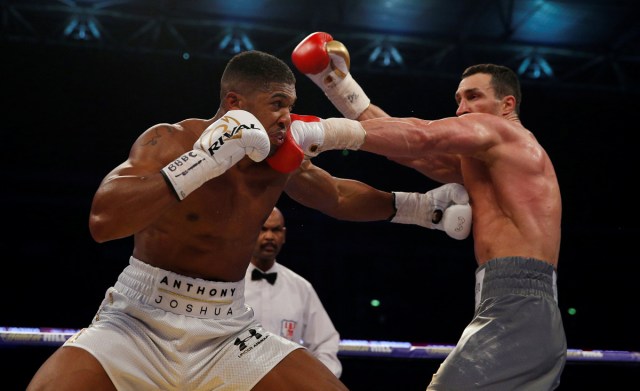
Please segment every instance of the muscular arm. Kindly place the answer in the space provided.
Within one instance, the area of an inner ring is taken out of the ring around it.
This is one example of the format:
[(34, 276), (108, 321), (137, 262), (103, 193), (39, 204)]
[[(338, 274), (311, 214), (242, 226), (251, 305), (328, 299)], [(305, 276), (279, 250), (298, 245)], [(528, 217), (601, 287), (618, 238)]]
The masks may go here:
[[(330, 34), (323, 32), (314, 32), (301, 41), (292, 52), (292, 60), (297, 69), (308, 76), (312, 81), (322, 89), (333, 104), (345, 117), (362, 121), (378, 118), (389, 118), (388, 114), (378, 106), (373, 104), (349, 72), (350, 57), (347, 48), (340, 41), (335, 41)], [(461, 182), (460, 167), (460, 160), (458, 156), (445, 154), (431, 154), (427, 157), (395, 155), (388, 153), (381, 153), (394, 162), (412, 168), (436, 181), (443, 182)]]
[(468, 156), (481, 158), (483, 153), (498, 143), (505, 120), (493, 115), (475, 113), (458, 117), (454, 117), (431, 121), (414, 118), (380, 118), (363, 121), (362, 124), (366, 132), (365, 141), (359, 149), (386, 156), (405, 159), (422, 158), (442, 154), (448, 154)]
[(458, 155), (442, 154), (433, 154), (421, 158), (395, 157), (388, 157), (388, 159), (396, 163), (412, 168), (439, 183), (458, 183), (462, 184), (462, 178), (460, 168), (460, 159)]
[(357, 120), (360, 121), (377, 118), (390, 117), (390, 115), (388, 114), (382, 109), (378, 106), (373, 104), (370, 104), (365, 111), (361, 113)]
[(290, 197), (303, 205), (320, 211), (334, 218), (351, 221), (377, 221), (389, 219), (394, 212), (392, 193), (378, 190), (364, 183), (354, 180), (336, 178), (320, 168), (312, 164), (309, 160), (305, 160), (297, 171), (293, 174), (286, 187), (285, 191)]
[[(409, 157), (393, 156), (387, 155), (388, 159), (394, 162), (414, 169), (424, 175), (440, 183), (462, 183), (462, 178), (460, 174), (460, 160), (458, 155), (450, 154), (437, 154), (433, 153), (428, 156), (420, 157)], [(378, 118), (390, 118), (389, 114), (374, 104), (370, 104), (368, 108), (358, 117), (358, 121), (363, 121)]]
[(160, 170), (170, 159), (163, 160), (166, 154), (180, 155), (175, 147), (168, 147), (167, 139), (176, 131), (175, 127), (168, 125), (158, 125), (144, 133), (132, 146), (128, 159), (110, 172), (102, 181), (94, 197), (89, 218), (89, 228), (94, 239), (99, 242), (103, 242), (130, 236), (146, 227), (170, 207), (179, 203), (161, 175)]

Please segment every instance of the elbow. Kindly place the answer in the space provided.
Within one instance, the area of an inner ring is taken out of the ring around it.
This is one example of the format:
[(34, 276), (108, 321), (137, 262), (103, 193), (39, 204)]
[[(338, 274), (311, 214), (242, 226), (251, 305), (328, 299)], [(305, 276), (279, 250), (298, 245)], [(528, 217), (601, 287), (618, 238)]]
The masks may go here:
[(97, 243), (103, 243), (113, 239), (109, 232), (108, 225), (105, 220), (107, 220), (97, 215), (91, 213), (89, 220), (89, 230), (92, 237)]

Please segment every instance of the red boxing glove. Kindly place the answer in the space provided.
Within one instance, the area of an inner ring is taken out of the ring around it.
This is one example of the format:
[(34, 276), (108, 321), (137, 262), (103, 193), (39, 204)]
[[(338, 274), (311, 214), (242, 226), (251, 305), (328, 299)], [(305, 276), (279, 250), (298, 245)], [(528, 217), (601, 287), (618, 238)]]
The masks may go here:
[(302, 115), (292, 114), (290, 115), (291, 119), (291, 122), (297, 121), (310, 122), (320, 122), (321, 118), (311, 115)]
[(298, 44), (291, 54), (292, 62), (300, 72), (308, 75), (310, 74), (314, 75), (319, 73), (327, 68), (331, 59), (327, 51), (326, 46), (328, 42), (333, 41), (333, 37), (329, 34), (324, 32), (316, 32), (311, 34)]
[(299, 167), (304, 157), (312, 158), (324, 151), (345, 149), (358, 150), (364, 141), (366, 133), (360, 122), (343, 118), (332, 118), (324, 120), (316, 116), (291, 114), (291, 123), (284, 142), (272, 156), (266, 159), (272, 168), (283, 173), (288, 173)]
[(359, 84), (353, 78), (349, 71), (350, 65), (350, 58), (348, 50), (344, 44), (333, 39), (331, 35), (325, 32), (314, 32), (303, 39), (294, 49), (291, 56), (292, 61), (296, 68), (307, 76), (320, 88), (339, 111), (347, 118), (356, 119), (368, 108), (370, 101)]
[[(304, 153), (293, 137), (291, 130), (288, 130), (284, 142), (273, 155), (265, 159), (272, 169), (285, 174), (293, 171), (299, 167), (304, 157)], [(291, 118), (292, 122), (305, 117), (312, 117), (310, 116), (302, 116), (294, 114), (291, 114)]]

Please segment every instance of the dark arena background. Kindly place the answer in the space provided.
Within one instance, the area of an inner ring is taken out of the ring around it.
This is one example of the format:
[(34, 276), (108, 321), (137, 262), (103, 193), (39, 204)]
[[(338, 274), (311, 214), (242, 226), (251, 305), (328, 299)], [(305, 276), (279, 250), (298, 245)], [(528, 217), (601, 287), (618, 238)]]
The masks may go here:
[[(107, 172), (124, 160), (133, 141), (143, 131), (158, 122), (175, 122), (189, 117), (212, 118), (218, 106), (218, 84), (225, 62), (236, 52), (253, 48), (273, 53), (291, 65), (290, 54), (298, 42), (313, 31), (327, 31), (350, 49), (352, 72), (372, 101), (394, 116), (433, 119), (456, 115), (453, 95), (463, 68), (474, 63), (493, 62), (510, 66), (521, 75), (523, 94), (521, 119), (545, 147), (554, 162), (563, 194), (563, 233), (558, 275), (559, 302), (570, 347), (593, 359), (567, 361), (560, 390), (627, 389), (640, 380), (638, 321), (640, 265), (637, 248), (638, 115), (640, 111), (640, 30), (637, 1), (392, 0), (382, 1), (120, 1), (1, 1), (0, 74), (2, 149), (2, 214), (0, 300), (0, 327), (77, 329), (88, 326), (104, 294), (127, 263), (133, 245), (130, 238), (97, 245), (88, 234), (88, 214), (94, 192)], [(338, 221), (300, 205), (283, 195), (278, 204), (285, 216), (289, 235), (279, 260), (312, 282), (344, 340), (409, 342), (414, 345), (454, 345), (473, 313), (475, 265), (472, 238), (457, 242), (439, 231), (388, 223), (355, 223)], [(442, 358), (342, 353), (344, 383), (352, 390), (424, 390)], [(369, 153), (332, 151), (315, 158), (315, 163), (336, 176), (361, 180), (384, 190), (426, 191), (438, 185), (414, 171)], [(4, 390), (21, 390), (57, 344), (3, 343), (0, 347)], [(295, 71), (298, 80), (296, 113), (328, 117), (340, 115), (307, 77)], [(606, 360), (616, 351), (623, 359)]]

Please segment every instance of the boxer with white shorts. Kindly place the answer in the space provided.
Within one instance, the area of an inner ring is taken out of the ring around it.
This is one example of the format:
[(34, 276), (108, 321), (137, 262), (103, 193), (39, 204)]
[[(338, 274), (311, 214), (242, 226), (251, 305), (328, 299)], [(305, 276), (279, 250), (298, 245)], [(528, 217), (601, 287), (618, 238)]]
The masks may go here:
[(216, 282), (187, 277), (157, 268), (131, 257), (130, 264), (120, 275), (114, 287), (110, 288), (91, 325), (70, 338), (65, 345), (84, 349), (98, 359), (117, 389), (128, 390), (160, 389), (165, 390), (208, 389), (249, 390), (270, 370), (292, 351), (302, 346), (265, 330), (254, 318), (252, 309), (244, 303), (244, 280), (236, 282)]
[[(229, 61), (220, 80), (220, 105), (211, 119), (189, 118), (174, 124), (159, 123), (144, 131), (132, 145), (128, 157), (103, 179), (93, 199), (88, 225), (93, 238), (99, 243), (134, 236), (131, 264), (125, 269), (115, 286), (107, 292), (105, 301), (93, 324), (66, 343), (44, 362), (28, 386), (28, 390), (146, 390), (169, 389), (192, 390), (346, 390), (345, 385), (309, 351), (261, 330), (243, 301), (243, 280), (262, 226), (284, 191), (294, 200), (337, 219), (353, 221), (389, 221), (443, 230), (456, 239), (464, 239), (471, 229), (470, 208), (465, 187), (452, 183), (424, 193), (395, 193), (378, 190), (359, 181), (337, 178), (313, 164), (303, 150), (342, 149), (354, 144), (351, 139), (323, 141), (324, 120), (290, 113), (297, 98), (293, 72), (282, 60), (257, 50), (240, 53)], [(187, 89), (169, 92), (178, 95), (188, 93)]]

